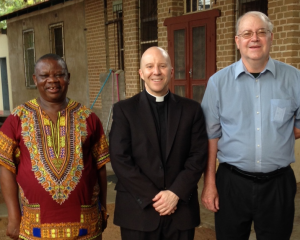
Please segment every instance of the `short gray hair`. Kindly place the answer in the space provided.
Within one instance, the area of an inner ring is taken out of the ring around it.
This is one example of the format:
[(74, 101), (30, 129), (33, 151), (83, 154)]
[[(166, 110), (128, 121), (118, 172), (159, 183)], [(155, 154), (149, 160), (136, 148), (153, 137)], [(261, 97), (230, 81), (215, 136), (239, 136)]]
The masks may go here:
[(266, 22), (267, 27), (267, 31), (268, 29), (271, 33), (273, 31), (273, 27), (274, 27), (270, 20), (264, 13), (257, 11), (251, 11), (246, 13), (240, 17), (239, 18), (237, 21), (236, 26), (236, 35), (238, 35), (239, 27), (240, 23), (243, 17), (244, 18), (246, 16), (250, 16), (257, 17), (262, 19), (265, 24)]

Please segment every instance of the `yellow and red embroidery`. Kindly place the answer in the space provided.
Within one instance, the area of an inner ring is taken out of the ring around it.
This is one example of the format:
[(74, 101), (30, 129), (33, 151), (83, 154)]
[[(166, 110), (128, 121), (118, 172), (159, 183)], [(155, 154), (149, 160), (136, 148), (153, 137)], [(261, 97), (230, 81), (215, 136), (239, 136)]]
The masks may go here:
[[(83, 166), (82, 140), (86, 138), (87, 134), (86, 118), (91, 114), (90, 110), (71, 100), (66, 109), (60, 112), (55, 130), (53, 128), (50, 118), (42, 111), (35, 98), (15, 109), (12, 113), (20, 118), (22, 127), (22, 137), (31, 157), (32, 169), (38, 181), (57, 203), (62, 204), (68, 197), (71, 192), (77, 185), (82, 175)], [(55, 135), (58, 139), (53, 139)], [(80, 116), (76, 115), (80, 112)]]
[(11, 139), (2, 132), (0, 130), (0, 164), (14, 173), (16, 173), (16, 167), (14, 161), (13, 163), (14, 155), (14, 154), (18, 153), (17, 143)]

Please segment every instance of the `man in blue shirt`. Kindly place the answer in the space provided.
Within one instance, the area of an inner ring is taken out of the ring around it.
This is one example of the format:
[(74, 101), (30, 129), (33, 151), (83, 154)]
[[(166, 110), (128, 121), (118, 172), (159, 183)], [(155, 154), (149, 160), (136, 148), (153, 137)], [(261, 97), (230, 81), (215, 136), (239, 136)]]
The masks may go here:
[[(205, 173), (205, 181), (202, 196), (202, 202), (207, 209), (215, 212), (216, 235), (218, 240), (248, 240), (253, 221), (257, 239), (262, 240), (284, 240), (289, 239), (293, 228), (294, 212), (294, 199), (296, 191), (296, 183), (294, 173), (289, 164), (294, 162), (294, 148), (295, 138), (300, 137), (300, 70), (281, 62), (272, 59), (269, 54), (273, 38), (273, 25), (265, 14), (258, 12), (248, 12), (237, 21), (235, 41), (241, 55), (241, 60), (219, 71), (210, 78), (202, 103), (202, 107), (205, 115), (209, 140), (209, 156), (208, 163)], [(216, 175), (216, 158), (218, 158), (220, 164)]]

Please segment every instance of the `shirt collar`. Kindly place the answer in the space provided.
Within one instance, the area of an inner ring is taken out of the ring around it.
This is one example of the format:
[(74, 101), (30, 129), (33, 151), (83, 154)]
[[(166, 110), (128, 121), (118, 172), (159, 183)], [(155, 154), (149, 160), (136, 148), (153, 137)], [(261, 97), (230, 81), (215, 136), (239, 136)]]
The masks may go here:
[[(242, 61), (242, 59), (241, 59), (236, 63), (235, 72), (235, 79), (237, 79), (240, 74), (246, 72), (244, 73), (249, 73), (244, 65)], [(265, 68), (261, 73), (263, 73), (268, 70), (269, 71), (273, 74), (274, 78), (276, 77), (276, 73), (274, 61), (270, 56), (269, 59)]]
[(163, 96), (155, 96), (147, 91), (147, 88), (146, 91), (151, 97), (152, 95), (151, 101), (158, 102), (164, 102), (166, 96), (168, 96), (169, 92), (169, 91)]

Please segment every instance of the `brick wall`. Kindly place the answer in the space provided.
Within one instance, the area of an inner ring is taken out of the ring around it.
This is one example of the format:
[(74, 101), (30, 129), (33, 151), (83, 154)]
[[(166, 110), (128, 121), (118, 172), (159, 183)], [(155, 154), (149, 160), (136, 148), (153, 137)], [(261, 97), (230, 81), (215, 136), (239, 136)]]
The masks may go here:
[(124, 35), (124, 50), (125, 48), (124, 54), (125, 70), (126, 92), (126, 96), (127, 98), (132, 96), (139, 92), (140, 92), (140, 80), (138, 72), (140, 59), (139, 52), (139, 11), (138, 0), (123, 0), (123, 13)]
[(273, 29), (274, 37), (273, 44), (271, 53), (271, 57), (273, 58), (291, 65), (299, 69), (300, 69), (300, 0), (269, 0), (268, 7), (268, 13), (269, 17), (274, 25), (274, 31)]
[(183, 14), (184, 10), (184, 4), (183, 0), (159, 0), (157, 1), (158, 9), (158, 46), (163, 48), (167, 50), (168, 43), (167, 36), (167, 29), (163, 24), (165, 19), (171, 17), (179, 16)]
[[(99, 0), (85, 0), (85, 11), (86, 35), (87, 52), (88, 70), (89, 87), (90, 97), (90, 106), (95, 99), (100, 89), (100, 84), (99, 77), (101, 73), (106, 71), (105, 46), (104, 22), (103, 7), (103, 2), (99, 3)], [(101, 99), (98, 99), (95, 104), (93, 109), (96, 113), (98, 111), (96, 110), (101, 108)]]
[(235, 16), (236, 0), (218, 0), (217, 3), (213, 5), (213, 8), (217, 8), (221, 10), (221, 16), (217, 18), (217, 33), (216, 38), (217, 36), (216, 47), (217, 71), (235, 62), (235, 56), (236, 50), (234, 38), (235, 36), (235, 32), (236, 14)]

